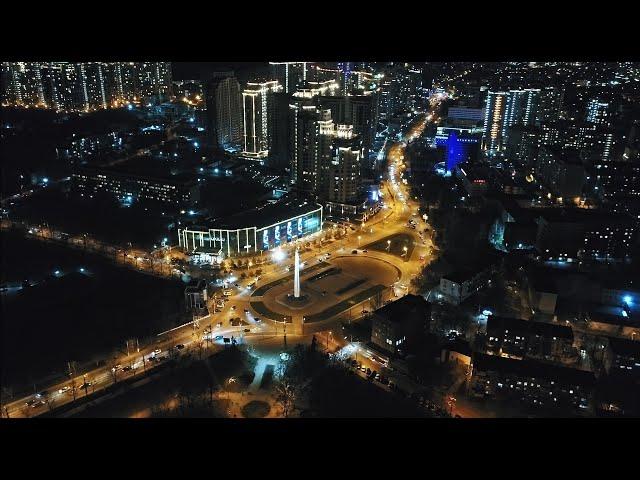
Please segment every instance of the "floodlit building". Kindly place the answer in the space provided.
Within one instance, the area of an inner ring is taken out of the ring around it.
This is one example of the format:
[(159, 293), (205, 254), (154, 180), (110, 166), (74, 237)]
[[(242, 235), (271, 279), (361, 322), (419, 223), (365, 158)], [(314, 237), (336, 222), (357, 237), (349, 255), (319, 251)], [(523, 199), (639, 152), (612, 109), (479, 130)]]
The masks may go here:
[(272, 94), (282, 91), (282, 86), (276, 81), (268, 81), (259, 83), (251, 82), (247, 84), (247, 88), (242, 93), (243, 123), (243, 134), (244, 138), (242, 155), (254, 159), (263, 159), (268, 157), (272, 142), (272, 131), (269, 126), (272, 121), (274, 103)]
[(201, 249), (217, 252), (226, 257), (235, 257), (246, 254), (254, 254), (267, 251), (298, 239), (307, 237), (321, 231), (323, 206), (304, 200), (296, 199), (294, 200), (285, 200), (221, 219), (211, 219), (208, 225), (194, 225), (178, 229), (179, 245), (189, 252)]

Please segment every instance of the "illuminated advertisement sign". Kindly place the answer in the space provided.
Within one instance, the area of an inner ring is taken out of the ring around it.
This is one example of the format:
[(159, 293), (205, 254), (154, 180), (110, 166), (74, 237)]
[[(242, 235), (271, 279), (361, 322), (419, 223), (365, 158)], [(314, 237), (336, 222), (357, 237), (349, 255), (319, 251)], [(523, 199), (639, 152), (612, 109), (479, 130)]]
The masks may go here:
[(268, 230), (265, 229), (263, 232), (263, 248), (265, 249), (269, 249), (269, 239)]

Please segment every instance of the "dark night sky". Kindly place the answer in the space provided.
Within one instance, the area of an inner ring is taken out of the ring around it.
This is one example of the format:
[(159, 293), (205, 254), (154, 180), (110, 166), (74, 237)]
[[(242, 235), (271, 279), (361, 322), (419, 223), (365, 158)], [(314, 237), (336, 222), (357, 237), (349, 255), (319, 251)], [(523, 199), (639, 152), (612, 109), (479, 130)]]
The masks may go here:
[(198, 79), (205, 80), (213, 72), (220, 71), (233, 70), (242, 83), (246, 82), (248, 75), (253, 73), (262, 74), (266, 74), (269, 70), (268, 62), (173, 62), (173, 74), (174, 80), (179, 80)]

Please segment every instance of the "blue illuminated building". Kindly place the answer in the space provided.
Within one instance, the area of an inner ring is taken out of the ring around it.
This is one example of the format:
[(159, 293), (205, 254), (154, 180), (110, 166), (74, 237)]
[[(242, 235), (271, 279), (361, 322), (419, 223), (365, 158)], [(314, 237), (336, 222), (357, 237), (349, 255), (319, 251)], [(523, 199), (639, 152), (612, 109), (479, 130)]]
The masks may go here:
[(479, 147), (479, 142), (478, 138), (465, 136), (452, 129), (437, 135), (435, 138), (435, 145), (445, 150), (444, 158), (445, 158), (446, 171), (450, 172), (454, 171), (457, 165), (463, 162), (473, 160), (474, 152)]

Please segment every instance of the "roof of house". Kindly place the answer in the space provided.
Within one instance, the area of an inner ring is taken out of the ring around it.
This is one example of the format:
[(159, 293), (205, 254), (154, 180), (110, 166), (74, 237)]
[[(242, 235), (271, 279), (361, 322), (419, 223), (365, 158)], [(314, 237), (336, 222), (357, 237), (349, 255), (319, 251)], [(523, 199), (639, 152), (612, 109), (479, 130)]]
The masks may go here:
[(562, 325), (535, 321), (489, 315), (487, 322), (487, 334), (497, 331), (510, 330), (517, 332), (530, 333), (546, 337), (551, 337), (564, 338), (569, 340), (573, 340), (573, 331), (571, 327)]
[(640, 358), (640, 341), (614, 337), (608, 337), (610, 347), (613, 352), (618, 355), (630, 357)]
[(423, 296), (408, 294), (401, 298), (380, 308), (374, 312), (375, 315), (390, 321), (399, 323), (408, 318), (410, 314), (417, 312), (419, 313), (428, 314), (430, 310), (431, 304), (425, 300)]
[(474, 371), (493, 371), (506, 374), (512, 374), (526, 378), (538, 378), (561, 382), (567, 384), (574, 384), (586, 386), (592, 386), (595, 382), (595, 376), (593, 372), (575, 369), (533, 360), (516, 360), (494, 355), (489, 355), (476, 352), (473, 358), (473, 367)]

